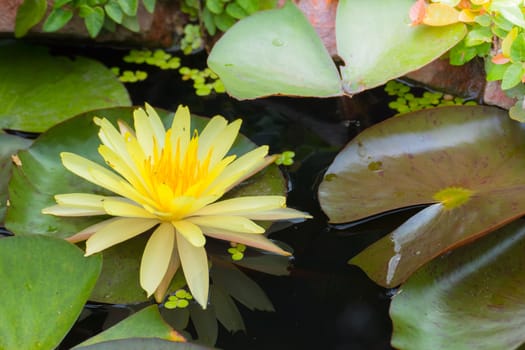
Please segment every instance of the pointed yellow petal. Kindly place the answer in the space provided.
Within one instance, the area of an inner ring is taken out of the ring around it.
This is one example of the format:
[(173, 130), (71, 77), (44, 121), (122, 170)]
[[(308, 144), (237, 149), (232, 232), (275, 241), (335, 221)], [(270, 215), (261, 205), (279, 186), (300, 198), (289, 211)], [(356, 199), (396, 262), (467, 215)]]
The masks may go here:
[(212, 156), (210, 162), (210, 167), (212, 167), (223, 158), (229, 151), (238, 135), (242, 121), (239, 119), (228, 125), (226, 120), (221, 116), (215, 116), (209, 122), (199, 137), (199, 159), (204, 159), (207, 155), (210, 149), (212, 150)]
[(95, 233), (100, 230), (104, 227), (115, 221), (119, 220), (119, 218), (112, 218), (100, 222), (90, 226), (82, 230), (74, 235), (67, 238), (66, 240), (72, 243), (76, 243), (87, 239), (93, 235)]
[[(180, 260), (176, 246), (174, 246), (172, 250), (172, 254), (169, 266), (167, 271), (159, 285), (155, 291), (154, 296), (157, 303), (161, 303), (163, 301), (167, 291), (175, 274), (180, 266)], [(176, 242), (173, 243), (176, 244)]]
[(137, 168), (134, 162), (130, 158), (114, 152), (108, 147), (104, 145), (100, 145), (98, 149), (99, 153), (110, 167), (116, 172), (122, 176), (135, 187), (144, 190), (144, 183), (140, 173)]
[(189, 221), (208, 230), (214, 229), (219, 231), (222, 230), (226, 230), (234, 232), (249, 233), (263, 233), (266, 231), (262, 227), (256, 224), (251, 220), (241, 216), (204, 216), (200, 217), (190, 217), (185, 220)]
[(261, 146), (245, 154), (228, 165), (225, 169), (210, 186), (209, 191), (213, 193), (223, 190), (225, 192), (257, 171), (260, 170), (270, 164), (265, 158), (268, 152), (268, 146)]
[(266, 236), (258, 234), (250, 234), (227, 231), (223, 231), (219, 232), (215, 231), (209, 231), (205, 229), (204, 232), (206, 236), (212, 237), (218, 239), (239, 243), (281, 255), (288, 256), (292, 254), (282, 249), (271, 241)]
[(146, 231), (156, 225), (159, 221), (154, 219), (120, 218), (105, 226), (90, 237), (86, 243), (86, 256), (99, 252), (114, 245), (132, 238)]
[(284, 196), (248, 196), (246, 197), (241, 197), (229, 199), (213, 203), (199, 210), (193, 214), (194, 216), (211, 215), (240, 215), (245, 216), (244, 214), (285, 207), (286, 199)]
[(188, 242), (183, 235), (177, 232), (176, 237), (179, 255), (185, 278), (192, 294), (195, 299), (204, 309), (207, 308), (209, 288), (209, 272), (208, 261), (204, 247), (197, 247)]
[(309, 214), (295, 209), (289, 208), (281, 208), (277, 209), (270, 210), (257, 212), (243, 214), (243, 216), (253, 220), (281, 220), (304, 219), (308, 219), (313, 217)]
[(63, 194), (55, 195), (56, 202), (60, 205), (72, 207), (79, 207), (95, 209), (99, 209), (103, 210), (103, 201), (107, 198), (104, 196), (86, 193), (69, 193), (67, 194)]
[(197, 247), (203, 247), (206, 241), (204, 236), (200, 228), (196, 225), (190, 222), (185, 220), (177, 221), (172, 223), (176, 229), (178, 233), (179, 233), (189, 242), (193, 245)]
[(174, 118), (172, 122), (171, 131), (171, 144), (173, 148), (173, 154), (177, 154), (176, 149), (178, 146), (180, 155), (185, 154), (189, 143), (191, 131), (190, 128), (191, 118), (189, 108), (185, 106), (179, 105), (175, 114)]
[(110, 121), (105, 118), (98, 118), (96, 116), (93, 120), (100, 128), (98, 135), (103, 144), (107, 146), (116, 153), (122, 156), (127, 155), (124, 139), (121, 133), (112, 125)]
[(134, 118), (134, 124), (136, 136), (137, 139), (146, 156), (153, 156), (154, 142), (156, 142), (159, 149), (163, 147), (164, 143), (165, 131), (162, 122), (155, 111), (147, 104), (146, 107), (148, 114), (141, 108), (135, 110), (133, 114)]
[(153, 294), (160, 284), (168, 270), (175, 242), (175, 235), (173, 226), (168, 223), (162, 223), (153, 233), (147, 243), (142, 258), (140, 268), (140, 285), (147, 293), (148, 297)]
[(73, 217), (80, 216), (106, 215), (105, 211), (100, 209), (86, 208), (76, 207), (72, 207), (60, 205), (55, 205), (53, 206), (44, 208), (41, 211), (42, 214), (46, 214), (58, 216)]
[(117, 216), (135, 218), (156, 218), (156, 216), (135, 203), (129, 201), (129, 200), (117, 198), (106, 198), (103, 203), (105, 211), (110, 215)]

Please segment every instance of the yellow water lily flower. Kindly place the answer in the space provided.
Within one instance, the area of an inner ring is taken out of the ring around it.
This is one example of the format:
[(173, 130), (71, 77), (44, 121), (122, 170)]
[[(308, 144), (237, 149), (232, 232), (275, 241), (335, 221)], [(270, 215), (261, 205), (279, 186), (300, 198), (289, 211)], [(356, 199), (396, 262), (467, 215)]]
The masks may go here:
[(250, 196), (220, 200), (227, 191), (273, 162), (276, 156), (268, 156), (268, 146), (258, 147), (239, 157), (227, 154), (238, 135), (241, 121), (228, 122), (221, 116), (213, 117), (200, 134), (190, 129), (190, 113), (188, 107), (178, 106), (170, 129), (165, 130), (161, 120), (153, 108), (146, 104), (145, 108), (134, 111), (134, 129), (121, 122), (118, 130), (105, 118), (95, 118), (94, 122), (100, 127), (99, 136), (102, 143), (97, 150), (112, 170), (76, 154), (65, 152), (61, 153), (62, 164), (71, 172), (116, 194), (116, 196), (106, 196), (84, 193), (59, 194), (55, 196), (56, 205), (43, 209), (42, 213), (63, 216), (109, 215), (113, 217), (89, 227), (68, 239), (73, 242), (86, 240), (86, 256), (96, 253), (147, 231), (153, 229), (142, 256), (140, 271), (140, 284), (150, 297), (153, 293), (157, 301), (161, 301), (175, 272), (181, 265), (188, 285), (195, 299), (205, 308), (207, 304), (209, 284), (208, 261), (205, 249), (205, 236), (236, 242), (284, 255), (290, 255), (262, 235), (266, 231), (252, 220), (279, 220), (311, 217), (306, 213), (288, 208), (284, 196)]

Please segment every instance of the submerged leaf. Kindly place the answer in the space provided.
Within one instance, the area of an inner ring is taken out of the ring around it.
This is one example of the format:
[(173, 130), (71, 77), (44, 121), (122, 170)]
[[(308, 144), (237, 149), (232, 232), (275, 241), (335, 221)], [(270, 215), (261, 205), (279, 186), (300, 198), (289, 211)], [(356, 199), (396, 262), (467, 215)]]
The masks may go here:
[[(395, 286), (401, 283), (420, 267), (442, 253), (472, 241), (525, 214), (525, 183), (522, 178), (525, 168), (525, 126), (510, 119), (506, 112), (495, 108), (478, 106), (458, 106), (423, 110), (389, 119), (366, 130), (347, 145), (330, 166), (319, 189), (319, 196), (322, 208), (333, 223), (349, 222), (394, 209), (423, 204), (435, 203), (415, 215), (390, 234), (372, 245), (349, 262), (361, 266), (373, 280), (384, 286)], [(374, 167), (369, 164), (381, 164)]]

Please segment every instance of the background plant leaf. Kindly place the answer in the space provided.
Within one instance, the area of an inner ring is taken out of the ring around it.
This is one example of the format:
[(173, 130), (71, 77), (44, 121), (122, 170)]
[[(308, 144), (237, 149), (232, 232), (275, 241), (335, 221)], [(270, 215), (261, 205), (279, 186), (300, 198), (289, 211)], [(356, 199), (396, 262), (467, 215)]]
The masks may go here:
[(23, 37), (34, 26), (39, 23), (44, 16), (46, 12), (47, 6), (47, 0), (24, 0), (20, 5), (17, 10), (15, 22), (15, 37), (18, 38)]
[[(0, 100), (5, 102), (0, 107), (0, 128), (4, 128), (34, 132), (41, 132), (61, 121), (87, 111), (99, 108), (130, 105), (130, 101), (127, 91), (110, 70), (94, 60), (78, 56), (74, 60), (64, 57), (50, 55), (45, 48), (16, 43), (2, 43), (0, 47)], [(61, 98), (56, 98), (59, 91)]]
[(7, 201), (8, 197), (7, 192), (7, 187), (11, 174), (13, 164), (12, 155), (14, 155), (20, 150), (27, 148), (33, 142), (31, 140), (16, 136), (7, 134), (0, 134), (0, 227), (3, 223), (7, 207)]
[(75, 349), (83, 349), (88, 345), (90, 345), (113, 340), (129, 338), (157, 338), (167, 340), (181, 342), (185, 341), (184, 337), (170, 327), (162, 318), (158, 310), (158, 305), (152, 305), (143, 309), (106, 330), (93, 337), (92, 337), (78, 345)]
[[(102, 220), (102, 217), (59, 217), (41, 214), (41, 209), (54, 204), (53, 196), (60, 193), (83, 192), (108, 195), (108, 192), (88, 182), (66, 170), (62, 165), (59, 155), (62, 151), (77, 153), (103, 165), (103, 160), (98, 154), (97, 149), (100, 142), (97, 135), (99, 129), (93, 122), (93, 116), (105, 117), (115, 123), (118, 118), (132, 125), (132, 115), (134, 108), (128, 107), (122, 107), (88, 112), (53, 127), (39, 137), (29, 149), (18, 154), (22, 165), (15, 167), (9, 186), (10, 207), (6, 216), (6, 227), (17, 235), (38, 234), (50, 235), (61, 238), (69, 237), (84, 228)], [(104, 268), (91, 299), (108, 303), (134, 303), (146, 300), (146, 295), (138, 284), (138, 271), (146, 237), (137, 238), (104, 251)], [(247, 180), (229, 193), (230, 196), (274, 194), (285, 195), (285, 182), (277, 166), (273, 165), (259, 174)], [(245, 137), (240, 135), (231, 149), (231, 153), (242, 154), (256, 146)], [(208, 119), (199, 117), (192, 117), (192, 128), (202, 129)], [(167, 126), (171, 125), (173, 112), (157, 110)]]
[(336, 21), (336, 37), (338, 54), (346, 64), (340, 68), (343, 79), (343, 88), (345, 93), (354, 94), (364, 90), (372, 88), (423, 66), (438, 58), (461, 40), (467, 32), (464, 23), (459, 23), (442, 27), (418, 26), (410, 26), (409, 11), (414, 2), (413, 0), (340, 0), (338, 5)]
[(445, 349), (453, 345), (453, 349), (515, 349), (525, 341), (523, 326), (525, 322), (525, 281), (523, 252), (525, 248), (525, 228), (523, 220), (518, 220), (468, 246), (462, 247), (441, 258), (431, 262), (411, 277), (402, 287), (393, 299), (390, 310), (394, 328), (392, 344), (396, 349)]
[(52, 349), (56, 347), (76, 320), (94, 286), (102, 265), (101, 256), (83, 257), (83, 251), (63, 240), (45, 236), (21, 236), (0, 239), (0, 280), (2, 281), (0, 311), (0, 349)]
[[(367, 129), (348, 144), (330, 166), (319, 189), (319, 197), (321, 206), (332, 222), (338, 223), (356, 220), (389, 210), (421, 204), (435, 203), (415, 215), (393, 232), (372, 245), (349, 262), (359, 265), (374, 281), (384, 286), (395, 286), (401, 283), (422, 265), (444, 252), (471, 241), (517, 218), (525, 213), (524, 183), (522, 177), (525, 167), (525, 127), (509, 118), (506, 112), (495, 108), (478, 106), (456, 106), (429, 109), (394, 117)], [(436, 193), (449, 187), (461, 187), (475, 192), (469, 200), (459, 207), (449, 209), (433, 198)]]
[(259, 12), (243, 19), (230, 28), (214, 46), (208, 58), (208, 66), (220, 76), (229, 94), (238, 99), (248, 99), (277, 94), (328, 97), (342, 94), (339, 74), (330, 56), (313, 28), (298, 8), (288, 1), (283, 8)]

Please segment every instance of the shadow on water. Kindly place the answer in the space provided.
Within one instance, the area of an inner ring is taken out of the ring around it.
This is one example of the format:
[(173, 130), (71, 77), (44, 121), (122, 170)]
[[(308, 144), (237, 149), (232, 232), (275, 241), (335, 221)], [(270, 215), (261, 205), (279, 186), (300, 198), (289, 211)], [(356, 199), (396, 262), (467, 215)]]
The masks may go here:
[[(317, 185), (323, 172), (346, 142), (365, 128), (393, 114), (386, 109), (385, 95), (380, 88), (361, 94), (351, 99), (308, 99), (276, 97), (240, 102), (225, 96), (196, 97), (190, 83), (182, 82), (178, 71), (164, 71), (146, 67), (149, 76), (146, 81), (127, 85), (135, 106), (148, 102), (154, 106), (174, 110), (178, 104), (187, 104), (193, 113), (209, 116), (221, 114), (230, 119), (242, 117), (244, 121), (241, 131), (258, 144), (269, 144), (273, 153), (289, 149), (296, 151), (296, 162), (288, 170), (291, 187), (288, 206), (312, 213), (313, 219), (272, 234), (271, 238), (285, 242), (294, 249), (294, 267), (289, 277), (278, 277), (245, 270), (265, 291), (274, 305), (277, 312), (263, 312), (251, 311), (239, 305), (248, 333), (230, 334), (221, 326), (217, 347), (229, 350), (244, 349), (390, 349), (389, 341), (392, 329), (388, 311), (392, 291), (384, 289), (371, 282), (361, 270), (347, 264), (348, 259), (402, 223), (413, 211), (398, 213), (350, 227), (331, 227), (319, 207), (316, 196)], [(83, 319), (79, 320), (60, 348), (65, 349), (106, 328), (133, 312), (133, 307), (91, 305), (86, 308)], [(120, 59), (126, 52), (95, 49), (80, 50), (82, 54), (96, 58), (111, 66), (127, 67)], [(205, 64), (203, 54), (182, 60), (184, 64), (202, 68)], [(131, 69), (146, 68), (130, 65)]]

